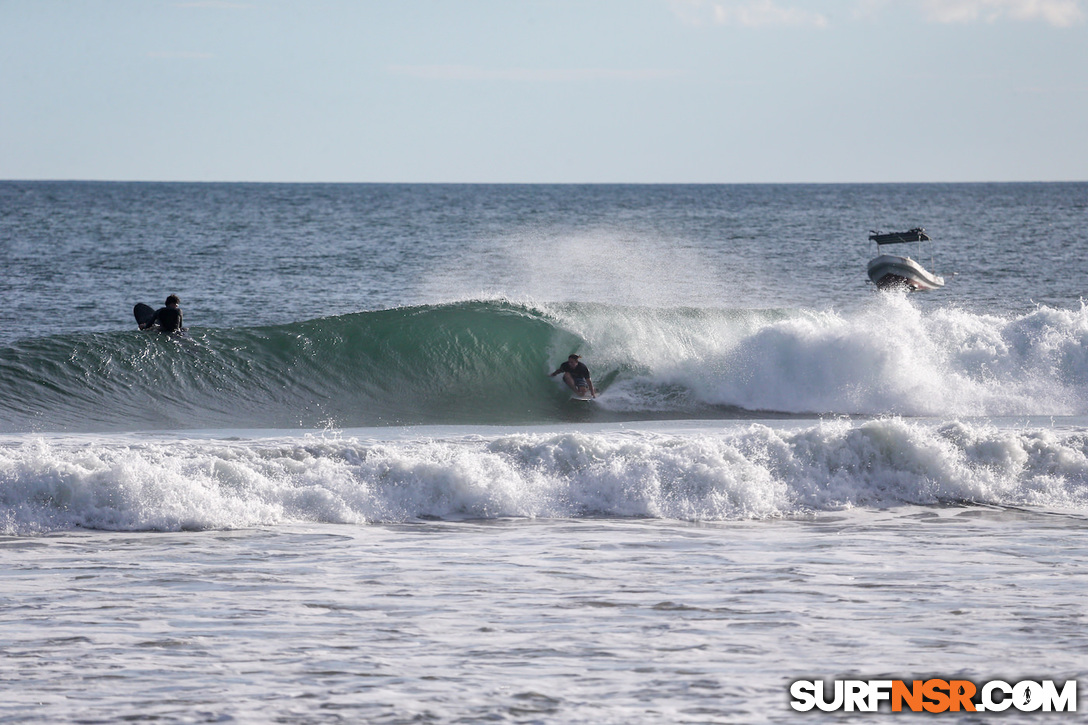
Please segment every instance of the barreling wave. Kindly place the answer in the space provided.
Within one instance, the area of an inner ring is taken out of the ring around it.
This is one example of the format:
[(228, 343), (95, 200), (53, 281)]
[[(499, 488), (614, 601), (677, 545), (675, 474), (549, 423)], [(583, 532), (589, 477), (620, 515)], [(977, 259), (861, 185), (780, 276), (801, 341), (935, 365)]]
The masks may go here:
[(546, 417), (557, 401), (541, 370), (556, 356), (555, 345), (578, 346), (578, 338), (560, 329), (540, 311), (504, 303), (465, 303), (365, 312), (270, 327), (191, 330), (188, 337), (129, 332), (64, 335), (25, 341), (1, 351), (3, 406), (14, 424), (8, 429), (39, 430), (118, 430), (241, 427), (275, 428), (390, 425), (449, 421), (498, 423)]
[(23, 535), (81, 527), (108, 530), (179, 530), (244, 528), (306, 522), (358, 524), (426, 519), (645, 517), (708, 521), (793, 517), (852, 508), (983, 505), (1076, 516), (1088, 515), (1088, 431), (1016, 428), (958, 422), (938, 424), (891, 418), (860, 422), (841, 420), (798, 428), (739, 423), (720, 429), (690, 429), (682, 433), (646, 431), (549, 432), (380, 440), (324, 435), (241, 440), (188, 439), (141, 435), (47, 438), (0, 443), (0, 534)]
[[(1088, 310), (1041, 307), (1023, 316), (980, 315), (953, 308), (922, 310), (905, 297), (879, 294), (869, 306), (847, 314), (834, 311), (624, 307), (601, 304), (517, 304), (507, 301), (472, 301), (358, 313), (270, 327), (193, 330), (189, 339), (133, 331), (60, 335), (24, 340), (0, 350), (0, 432), (91, 431), (215, 428), (308, 428), (430, 424), (499, 424), (663, 418), (739, 418), (833, 414), (932, 416), (1084, 415), (1088, 410)], [(584, 354), (604, 395), (594, 406), (573, 406), (561, 386), (544, 376), (574, 350)]]

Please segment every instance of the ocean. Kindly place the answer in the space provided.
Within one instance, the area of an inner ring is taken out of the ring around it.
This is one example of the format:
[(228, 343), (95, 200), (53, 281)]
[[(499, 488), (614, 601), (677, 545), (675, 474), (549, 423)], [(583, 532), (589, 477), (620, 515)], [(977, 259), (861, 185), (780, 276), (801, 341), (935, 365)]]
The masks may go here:
[[(905, 713), (796, 712), (790, 685), (799, 680), (1085, 681), (1088, 668), (1088, 319), (1082, 227), (1088, 215), (1088, 183), (841, 185), (350, 185), (3, 182), (0, 200), (0, 722), (761, 723), (915, 720)], [(926, 293), (878, 292), (866, 279), (870, 231), (920, 227), (934, 239), (908, 251), (948, 284)], [(177, 293), (188, 329), (184, 337), (137, 331), (131, 310), (138, 301), (157, 306)], [(582, 355), (601, 397), (578, 403), (551, 373), (571, 352)], [(1000, 722), (1075, 721), (1083, 716), (1016, 709), (1001, 713)], [(940, 719), (989, 723), (994, 714), (947, 712)]]

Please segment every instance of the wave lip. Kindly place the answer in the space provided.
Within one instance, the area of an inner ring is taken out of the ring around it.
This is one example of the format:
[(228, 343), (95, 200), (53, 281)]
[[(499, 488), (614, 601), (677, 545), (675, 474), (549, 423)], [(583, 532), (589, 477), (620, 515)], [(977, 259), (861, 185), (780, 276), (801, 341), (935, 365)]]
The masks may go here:
[(353, 524), (433, 519), (636, 517), (713, 521), (793, 517), (843, 509), (976, 504), (1088, 515), (1088, 430), (1006, 429), (960, 422), (933, 424), (883, 418), (862, 423), (842, 421), (790, 430), (760, 424), (681, 434), (642, 431), (535, 433), (394, 441), (307, 437), (248, 441), (101, 439), (8, 442), (0, 446), (0, 532), (21, 535), (79, 527), (112, 530), (232, 529), (302, 521)]

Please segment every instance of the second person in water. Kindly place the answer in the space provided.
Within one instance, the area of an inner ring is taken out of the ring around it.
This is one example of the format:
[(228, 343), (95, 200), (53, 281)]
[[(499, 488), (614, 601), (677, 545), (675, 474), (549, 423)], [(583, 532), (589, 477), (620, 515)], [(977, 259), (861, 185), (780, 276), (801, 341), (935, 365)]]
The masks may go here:
[(155, 325), (159, 324), (159, 330), (166, 333), (183, 332), (183, 316), (180, 307), (180, 300), (177, 295), (171, 294), (166, 298), (164, 307), (158, 309), (150, 320), (144, 324), (138, 325), (142, 329), (149, 329)]

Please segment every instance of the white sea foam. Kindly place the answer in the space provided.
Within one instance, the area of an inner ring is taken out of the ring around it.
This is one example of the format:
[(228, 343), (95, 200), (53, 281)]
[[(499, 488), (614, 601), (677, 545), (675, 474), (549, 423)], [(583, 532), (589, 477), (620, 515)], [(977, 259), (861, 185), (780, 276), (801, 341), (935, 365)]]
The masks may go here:
[(669, 311), (632, 309), (603, 318), (572, 313), (569, 325), (591, 343), (591, 360), (606, 368), (631, 367), (639, 373), (620, 378), (600, 402), (615, 411), (687, 409), (695, 404), (735, 406), (751, 410), (881, 415), (948, 416), (1076, 415), (1088, 412), (1088, 308), (1062, 309), (1043, 307), (1024, 315), (987, 315), (951, 308), (922, 310), (902, 295), (875, 295), (872, 305), (850, 312), (798, 310), (778, 313), (727, 314), (704, 310), (670, 315)]
[(719, 520), (782, 517), (845, 508), (964, 502), (1088, 513), (1088, 433), (1082, 430), (1012, 429), (962, 422), (936, 424), (884, 418), (865, 422), (830, 422), (794, 429), (755, 425), (674, 433), (658, 431), (541, 432), (382, 441), (312, 437), (239, 441), (177, 440), (142, 442), (115, 439), (11, 441), (0, 447), (0, 526), (5, 533), (28, 533), (77, 527), (116, 530), (225, 529), (304, 521), (351, 523), (410, 520), (419, 517), (455, 518), (641, 516), (688, 520)]

